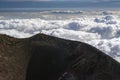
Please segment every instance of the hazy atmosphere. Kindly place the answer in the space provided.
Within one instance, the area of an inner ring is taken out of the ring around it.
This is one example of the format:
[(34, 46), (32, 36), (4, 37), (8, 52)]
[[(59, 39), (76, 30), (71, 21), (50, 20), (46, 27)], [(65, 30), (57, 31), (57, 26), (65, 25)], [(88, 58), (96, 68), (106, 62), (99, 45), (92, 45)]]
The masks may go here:
[(51, 8), (64, 8), (62, 7), (67, 8), (88, 8), (86, 7), (90, 8), (88, 7), (95, 8), (119, 8), (120, 6), (120, 1), (112, 0), (1, 0), (0, 3), (0, 8), (44, 8), (48, 7)]

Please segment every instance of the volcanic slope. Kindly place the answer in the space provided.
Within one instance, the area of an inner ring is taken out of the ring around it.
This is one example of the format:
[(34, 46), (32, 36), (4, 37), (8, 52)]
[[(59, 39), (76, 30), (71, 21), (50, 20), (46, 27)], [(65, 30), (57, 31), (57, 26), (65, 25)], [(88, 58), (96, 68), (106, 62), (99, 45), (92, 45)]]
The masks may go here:
[(39, 79), (48, 80), (70, 80), (70, 78), (74, 80), (120, 80), (120, 63), (119, 63), (104, 53), (92, 46), (81, 42), (66, 40), (50, 36), (42, 34), (38, 34), (32, 37), (23, 39), (19, 39), (7, 36), (8, 35), (2, 35), (1, 33), (0, 38), (0, 80), (41, 80)]

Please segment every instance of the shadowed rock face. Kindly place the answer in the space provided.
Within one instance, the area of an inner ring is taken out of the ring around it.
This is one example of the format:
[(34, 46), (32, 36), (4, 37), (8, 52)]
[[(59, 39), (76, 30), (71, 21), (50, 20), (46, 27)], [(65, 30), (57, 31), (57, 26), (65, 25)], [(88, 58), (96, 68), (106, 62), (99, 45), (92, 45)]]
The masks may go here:
[(43, 34), (39, 34), (30, 38), (22, 39), (18, 39), (6, 36), (7, 35), (0, 35), (0, 80), (120, 80), (120, 63), (117, 62), (110, 57), (105, 54), (97, 49), (87, 44), (75, 41), (66, 40), (49, 36)]
[(64, 50), (62, 49), (49, 46), (39, 46), (35, 47), (34, 51), (32, 51), (33, 54), (29, 63), (28, 67), (26, 80), (57, 80), (60, 75), (61, 77), (61, 73), (62, 75), (66, 69), (68, 62), (67, 63), (66, 58)]

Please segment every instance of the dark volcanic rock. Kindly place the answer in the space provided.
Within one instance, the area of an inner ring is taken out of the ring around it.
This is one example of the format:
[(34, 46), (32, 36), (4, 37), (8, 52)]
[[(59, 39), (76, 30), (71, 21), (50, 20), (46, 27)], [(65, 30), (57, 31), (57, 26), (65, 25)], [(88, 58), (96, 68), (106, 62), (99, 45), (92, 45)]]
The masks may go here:
[(42, 34), (38, 34), (30, 38), (22, 39), (18, 39), (6, 36), (7, 35), (0, 35), (0, 80), (120, 80), (120, 63), (114, 60), (113, 59), (97, 49), (87, 44), (81, 42), (66, 40)]
[(28, 63), (30, 56), (30, 54), (26, 41), (22, 39), (18, 39), (14, 38), (4, 35), (0, 35), (0, 80), (25, 80), (26, 75), (26, 71)]

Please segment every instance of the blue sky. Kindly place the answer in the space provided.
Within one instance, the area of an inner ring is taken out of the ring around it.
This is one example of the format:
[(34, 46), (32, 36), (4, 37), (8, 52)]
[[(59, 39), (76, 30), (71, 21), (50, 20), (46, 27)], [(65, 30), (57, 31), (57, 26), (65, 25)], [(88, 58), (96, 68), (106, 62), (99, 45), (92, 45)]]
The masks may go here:
[(115, 0), (0, 0), (1, 1), (80, 1), (87, 2), (85, 1), (94, 2), (103, 2), (106, 1), (104, 2), (109, 1), (117, 1)]
[[(21, 8), (25, 7), (30, 8), (30, 7), (35, 8), (42, 8), (51, 7), (52, 8), (57, 7), (61, 7), (59, 8), (64, 7), (70, 7), (68, 8), (73, 7), (71, 8), (76, 7), (89, 7), (87, 8), (91, 7), (94, 7), (95, 8), (99, 7), (104, 8), (102, 7), (114, 8), (112, 7), (116, 8), (120, 8), (120, 0), (0, 0), (1, 1), (0, 4), (0, 8), (16, 8), (16, 7), (20, 8), (23, 7)], [(48, 2), (50, 1), (56, 1), (54, 2)], [(61, 2), (56, 2), (58, 1), (63, 1)], [(42, 2), (37, 2), (36, 1), (40, 1)], [(43, 2), (41, 1), (43, 1), (47, 1), (45, 2)], [(76, 1), (80, 1), (79, 2), (75, 2)], [(63, 2), (66, 1), (68, 2)], [(74, 2), (70, 2), (73, 1), (74, 1)], [(13, 2), (14, 1), (16, 2)], [(23, 2), (20, 2), (21, 1)], [(27, 1), (29, 2), (26, 2)]]

